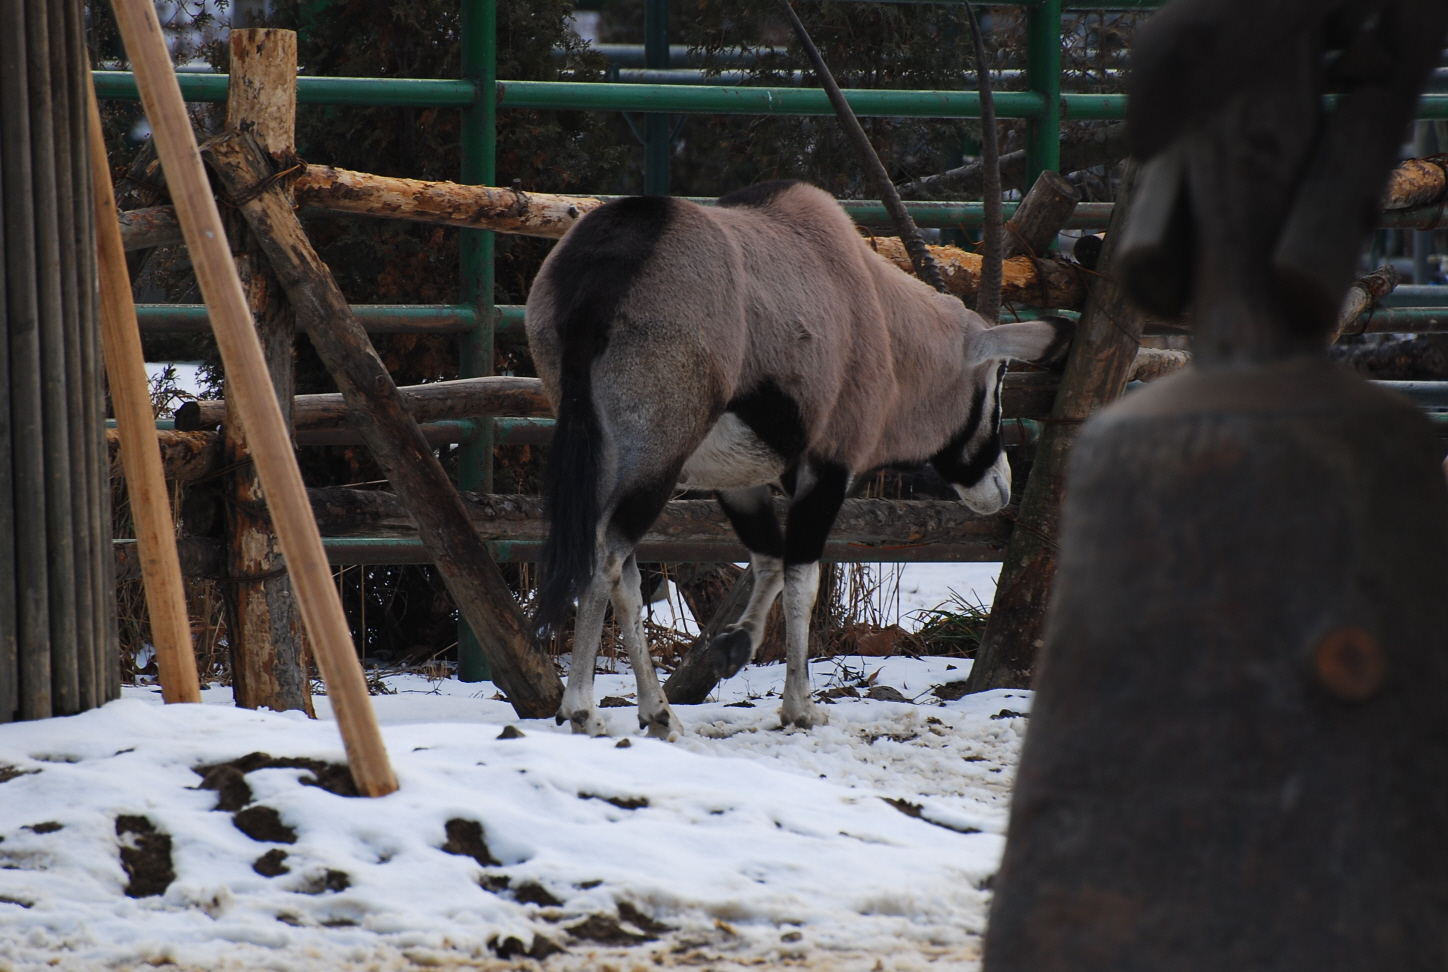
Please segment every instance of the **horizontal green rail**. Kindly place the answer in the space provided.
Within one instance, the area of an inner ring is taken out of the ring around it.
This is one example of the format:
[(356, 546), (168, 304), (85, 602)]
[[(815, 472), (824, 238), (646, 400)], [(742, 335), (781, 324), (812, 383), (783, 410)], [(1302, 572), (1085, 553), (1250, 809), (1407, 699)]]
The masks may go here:
[[(737, 86), (700, 87), (685, 85), (523, 81), (499, 81), (499, 107), (559, 110), (604, 110), (682, 113), (824, 116), (833, 114), (823, 89)], [(297, 77), (298, 103), (363, 106), (468, 107), (475, 99), (475, 88), (469, 81), (384, 78)], [(858, 115), (876, 117), (973, 118), (979, 116), (979, 95), (970, 91), (936, 91), (857, 89), (844, 92)], [(1065, 94), (1061, 96), (1062, 119), (1081, 120), (1121, 119), (1125, 116), (1126, 96), (1118, 94)], [(178, 78), (185, 99), (195, 102), (225, 102), (228, 75), (180, 74)], [(1036, 92), (996, 92), (997, 116), (1011, 118), (1034, 118), (1044, 113), (1044, 98)], [(139, 95), (131, 72), (93, 71), (98, 95), (103, 99), (136, 100)], [(1448, 119), (1448, 94), (1428, 94), (1421, 97), (1417, 117), (1427, 119)]]
[[(460, 80), (378, 78), (346, 78), (298, 76), (297, 81), (297, 103), (358, 106), (442, 107), (468, 107), (475, 101), (476, 91), (472, 82)], [(177, 77), (184, 98), (191, 102), (225, 102), (229, 75), (179, 73)], [(139, 96), (133, 74), (129, 72), (95, 71), (93, 76), (98, 97), (102, 99), (138, 100)]]

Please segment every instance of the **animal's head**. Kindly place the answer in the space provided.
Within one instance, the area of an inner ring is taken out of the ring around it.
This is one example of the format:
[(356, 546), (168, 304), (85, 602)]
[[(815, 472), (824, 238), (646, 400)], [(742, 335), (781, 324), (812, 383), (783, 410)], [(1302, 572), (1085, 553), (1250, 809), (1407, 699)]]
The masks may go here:
[(966, 312), (973, 320), (968, 323), (966, 375), (972, 390), (970, 414), (957, 435), (930, 461), (970, 509), (985, 516), (997, 512), (1009, 502), (1012, 484), (1011, 471), (1001, 442), (1001, 391), (1008, 361), (1016, 361), (1049, 366), (1064, 357), (1074, 334), (1075, 323), (1065, 318), (1048, 317), (1035, 321), (987, 326), (974, 313)]

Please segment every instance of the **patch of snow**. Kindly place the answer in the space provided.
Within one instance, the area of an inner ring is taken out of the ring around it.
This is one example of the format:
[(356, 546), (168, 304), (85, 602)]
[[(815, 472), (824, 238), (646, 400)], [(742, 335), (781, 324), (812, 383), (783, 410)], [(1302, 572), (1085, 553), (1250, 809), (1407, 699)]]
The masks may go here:
[[(290, 844), (254, 840), (240, 830), (193, 769), (257, 752), (340, 762), (344, 757), (325, 697), (316, 699), (319, 718), (232, 708), (228, 689), (210, 687), (201, 706), (163, 706), (152, 688), (128, 687), (123, 699), (81, 716), (0, 726), (0, 763), (27, 772), (0, 785), (0, 968), (108, 969), (168, 962), (183, 968), (386, 969), (432, 964), (506, 968), (531, 959), (497, 960), (492, 946), (513, 937), (526, 948), (538, 934), (568, 947), (543, 963), (550, 970), (597, 968), (602, 959), (737, 968), (783, 960), (808, 968), (974, 968), (988, 900), (984, 887), (1002, 853), (1009, 794), (1026, 719), (1001, 712), (1029, 712), (1029, 692), (1001, 690), (939, 704), (930, 686), (965, 677), (970, 663), (940, 658), (841, 659), (812, 662), (815, 687), (889, 685), (919, 704), (844, 698), (826, 704), (830, 724), (808, 732), (777, 729), (783, 665), (749, 667), (702, 705), (677, 707), (687, 731), (676, 745), (638, 737), (633, 706), (601, 709), (615, 738), (577, 738), (548, 720), (518, 720), (491, 684), (391, 675), (392, 694), (372, 698), (401, 790), (378, 800), (347, 798), (304, 784), (306, 769), (259, 769), (245, 775), (256, 805), (272, 808), (298, 838)], [(117, 815), (143, 815), (171, 839), (175, 879), (160, 897), (126, 897)], [(657, 940), (631, 948), (568, 939), (567, 926), (600, 914), (630, 925), (640, 915), (662, 924)], [(448, 820), (477, 821), (496, 867), (443, 851)], [(632, 697), (631, 675), (597, 675), (597, 696)], [(285, 852), (288, 874), (265, 878), (252, 864), (270, 850)], [(545, 890), (558, 905), (520, 902), (513, 894), (528, 884)], [(498, 739), (508, 724), (521, 728), (523, 738)]]

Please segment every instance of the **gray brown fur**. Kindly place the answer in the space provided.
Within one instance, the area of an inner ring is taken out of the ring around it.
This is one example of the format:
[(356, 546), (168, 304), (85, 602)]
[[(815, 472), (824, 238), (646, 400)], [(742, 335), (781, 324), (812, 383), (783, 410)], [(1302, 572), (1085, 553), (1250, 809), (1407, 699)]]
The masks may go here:
[[(772, 382), (799, 409), (803, 454), (759, 465), (771, 452), (747, 431), (725, 443), (757, 458), (755, 471), (696, 460), (688, 465), (691, 487), (716, 488), (739, 509), (749, 508), (788, 467), (798, 503), (825, 470), (843, 470), (844, 480), (886, 464), (927, 462), (953, 441), (966, 458), (998, 446), (999, 365), (1007, 358), (1034, 360), (1057, 356), (1069, 339), (1066, 321), (1035, 322), (991, 328), (953, 297), (939, 294), (873, 252), (831, 195), (798, 183), (753, 187), (709, 209), (676, 199), (648, 202), (659, 230), (608, 317), (607, 335), (594, 334), (589, 396), (596, 420), (596, 482), (555, 483), (551, 500), (557, 506), (569, 502), (568, 490), (597, 490), (596, 536), (558, 537), (559, 546), (594, 544), (586, 559), (596, 575), (576, 586), (582, 629), (587, 598), (596, 602), (601, 626), (603, 591), (630, 600), (624, 575), (633, 574), (631, 532), (614, 514), (621, 503), (646, 510), (663, 499), (712, 430), (743, 427), (723, 417), (729, 403)], [(594, 257), (569, 240), (597, 240), (604, 260), (610, 219), (627, 228), (611, 203), (580, 220), (545, 262), (527, 302), (526, 329), (540, 377), (564, 424), (563, 403), (569, 393), (568, 342), (581, 339), (559, 312), (578, 314), (578, 282)], [(574, 674), (588, 658), (587, 686), (571, 681), (562, 712), (579, 731), (603, 731), (592, 701), (590, 632), (575, 631)], [(982, 512), (995, 512), (1009, 497), (1009, 469), (998, 455), (981, 482), (956, 485), (966, 503)], [(658, 735), (678, 731), (677, 721), (640, 672), (640, 722)], [(808, 700), (807, 672), (793, 663), (805, 680), (786, 696), (785, 721), (807, 726), (818, 720)], [(786, 573), (778, 557), (755, 558), (755, 568), (771, 576), (754, 586), (766, 611)], [(814, 598), (812, 590), (785, 598), (795, 610)], [(824, 525), (832, 522), (839, 500), (826, 500)], [(789, 567), (801, 584), (814, 574)], [(749, 630), (751, 656), (761, 632)]]

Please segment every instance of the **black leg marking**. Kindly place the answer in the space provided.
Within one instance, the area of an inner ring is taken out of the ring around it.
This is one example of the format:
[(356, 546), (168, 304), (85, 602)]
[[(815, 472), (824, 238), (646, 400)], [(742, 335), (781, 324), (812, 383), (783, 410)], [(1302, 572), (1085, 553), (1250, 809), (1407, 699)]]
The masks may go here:
[(988, 418), (994, 424), (991, 433), (974, 454), (967, 455), (966, 451), (979, 432), (981, 422), (987, 420), (985, 406), (988, 389), (984, 386), (977, 389), (967, 421), (945, 446), (931, 458), (930, 462), (947, 482), (968, 488), (979, 483), (996, 462), (1003, 448), (1000, 430), (1000, 390), (1006, 367), (1003, 362), (997, 370), (996, 385), (996, 407)]
[(834, 465), (815, 466), (816, 479), (807, 492), (795, 495), (789, 508), (785, 535), (786, 543), (784, 562), (786, 566), (814, 563), (821, 558), (828, 536), (846, 494), (850, 478), (847, 469)]
[(732, 677), (748, 662), (752, 653), (752, 644), (750, 634), (745, 629), (735, 629), (721, 634), (714, 639), (709, 648), (709, 656), (712, 670), (717, 678), (721, 680)]
[(722, 492), (715, 494), (741, 541), (750, 552), (782, 559), (785, 551), (785, 537), (779, 526), (768, 487), (759, 487), (754, 489)]
[(734, 413), (771, 449), (789, 464), (800, 456), (806, 445), (806, 432), (802, 414), (796, 401), (779, 387), (772, 379), (768, 379), (748, 392), (737, 396), (726, 405), (726, 410)]

